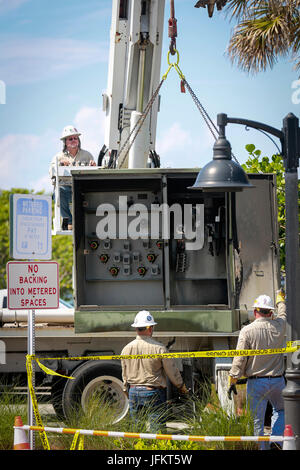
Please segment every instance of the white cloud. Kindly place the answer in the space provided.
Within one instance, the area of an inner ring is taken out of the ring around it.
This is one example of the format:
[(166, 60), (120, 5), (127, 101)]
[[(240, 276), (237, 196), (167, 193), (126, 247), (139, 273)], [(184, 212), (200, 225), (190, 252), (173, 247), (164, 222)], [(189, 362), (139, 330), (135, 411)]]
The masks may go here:
[(1, 59), (0, 68), (0, 77), (9, 85), (14, 85), (28, 83), (34, 83), (46, 79), (53, 79), (69, 71), (73, 71), (89, 65), (107, 61), (108, 49), (105, 43), (71, 39), (57, 38), (20, 38), (2, 37), (0, 44)]
[[(42, 135), (26, 134), (12, 134), (3, 136), (0, 140), (0, 189), (10, 189), (14, 187), (22, 187), (38, 191), (43, 189), (47, 192), (51, 192), (52, 187), (48, 174), (49, 165), (53, 157), (62, 148), (60, 137), (62, 129), (47, 129)], [(157, 144), (157, 150), (160, 156), (162, 167), (184, 168), (201, 167), (211, 159), (214, 140), (206, 126), (201, 126), (197, 134), (192, 134), (191, 130), (186, 130), (182, 124), (175, 122), (159, 136)], [(104, 141), (104, 114), (101, 109), (93, 107), (82, 107), (67, 124), (75, 125), (82, 134), (81, 139), (82, 147), (92, 153), (96, 162)]]
[(46, 192), (44, 193), (49, 193), (51, 194), (53, 190), (53, 185), (52, 185), (50, 180), (48, 174), (45, 175), (38, 179), (29, 183), (29, 187), (34, 189), (35, 192), (42, 191)]
[[(48, 174), (49, 165), (53, 157), (62, 148), (60, 137), (62, 129), (47, 129), (41, 135), (29, 134), (12, 134), (4, 136), (0, 139), (0, 189), (10, 189), (14, 187), (23, 187), (37, 191), (43, 189), (47, 192), (51, 192), (52, 187)], [(162, 133), (158, 140), (157, 149), (161, 159), (162, 167), (187, 168), (202, 166), (212, 158), (213, 139), (208, 129), (204, 125), (200, 127), (199, 131), (196, 135), (185, 129), (183, 124), (176, 122)], [(75, 125), (81, 134), (82, 147), (92, 153), (96, 162), (104, 141), (104, 114), (101, 109), (93, 107), (82, 107), (66, 125), (70, 124)]]
[(184, 128), (182, 123), (175, 122), (157, 138), (157, 150), (161, 160), (161, 167), (188, 168), (197, 167), (207, 163), (212, 156), (212, 149), (214, 140), (208, 129), (205, 125), (201, 126), (197, 133), (192, 133), (190, 129), (188, 131)]
[(170, 152), (175, 149), (181, 148), (182, 149), (191, 143), (191, 136), (189, 131), (184, 130), (178, 122), (175, 122), (164, 132), (160, 138), (157, 143), (158, 152), (163, 155)]
[(33, 180), (38, 179), (44, 174), (47, 174), (51, 158), (58, 150), (55, 140), (55, 133), (52, 131), (46, 131), (43, 135), (23, 134), (12, 134), (4, 136), (0, 140), (0, 189), (9, 189), (13, 187), (19, 187), (31, 189), (36, 189)]
[(82, 148), (83, 148), (91, 152), (96, 162), (98, 158), (99, 153), (104, 143), (104, 114), (102, 110), (98, 108), (88, 107), (82, 107), (77, 113), (74, 119), (74, 124), (82, 134), (81, 139), (82, 144)]
[[(48, 129), (42, 135), (26, 134), (11, 134), (3, 136), (0, 140), (0, 189), (10, 189), (14, 187), (33, 189), (37, 191), (44, 189), (47, 192), (52, 192), (52, 186), (48, 174), (48, 170), (53, 157), (62, 147), (60, 139), (61, 129), (56, 130)], [(74, 124), (82, 134), (81, 139), (82, 143), (82, 147), (92, 153), (96, 162), (98, 157), (99, 152), (103, 144), (104, 134), (104, 116), (100, 109), (88, 107), (83, 107), (75, 114), (73, 122), (65, 124)]]

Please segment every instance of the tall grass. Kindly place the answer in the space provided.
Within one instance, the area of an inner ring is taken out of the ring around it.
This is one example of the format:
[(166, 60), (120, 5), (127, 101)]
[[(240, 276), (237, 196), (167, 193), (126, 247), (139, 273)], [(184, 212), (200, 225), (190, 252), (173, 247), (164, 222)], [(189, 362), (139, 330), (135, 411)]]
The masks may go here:
[[(228, 416), (220, 406), (216, 394), (212, 393), (211, 387), (207, 387), (206, 394), (201, 400), (195, 397), (190, 397), (180, 406), (180, 416), (178, 420), (186, 425), (184, 429), (176, 432), (181, 434), (196, 435), (224, 436), (231, 435), (253, 435), (253, 425), (251, 417), (246, 411), (240, 416)], [(107, 430), (125, 432), (148, 432), (149, 408), (145, 408), (133, 422), (128, 415), (120, 423), (114, 423), (114, 415), (108, 405), (98, 396), (92, 396), (84, 413), (82, 409), (74, 408), (65, 422), (56, 423), (55, 426), (68, 427), (78, 429), (88, 429)], [(258, 449), (257, 444), (248, 442), (212, 442), (208, 443), (185, 441), (169, 441), (147, 440), (127, 438), (116, 438), (84, 436), (84, 450), (197, 450)], [(12, 396), (4, 393), (0, 398), (0, 450), (8, 450), (13, 448), (13, 431), (14, 417), (19, 414), (22, 418), (25, 425), (27, 422), (27, 409), (26, 402), (16, 403)], [(47, 433), (51, 450), (68, 450), (71, 446), (74, 435), (67, 435)], [(172, 421), (172, 408), (164, 407), (164, 415), (163, 420)], [(43, 425), (53, 426), (53, 416), (42, 415)], [(38, 433), (36, 433), (36, 449), (42, 448)], [(174, 430), (162, 427), (160, 432), (174, 434)], [(178, 403), (174, 407), (178, 412)]]
[(23, 423), (27, 423), (27, 414), (26, 397), (18, 397), (17, 401), (15, 396), (9, 394), (8, 391), (4, 391), (1, 395), (0, 402), (0, 450), (8, 450), (13, 448), (14, 428), (13, 430), (14, 420), (15, 416), (21, 416)]
[[(206, 394), (209, 394), (209, 402), (207, 406), (204, 401), (195, 400), (195, 417), (187, 420), (191, 429), (195, 435), (210, 436), (253, 436), (254, 431), (253, 420), (245, 405), (242, 414), (238, 416), (235, 414), (227, 414), (225, 410), (221, 407), (217, 396), (213, 389), (207, 389)], [(258, 449), (257, 443), (249, 442), (241, 442), (239, 441), (227, 442), (216, 441), (214, 442), (202, 444), (203, 449), (209, 447), (218, 450), (254, 450)]]
[[(197, 397), (190, 397), (185, 400), (185, 404), (181, 408), (181, 416), (179, 421), (185, 424), (184, 430), (180, 430), (180, 434), (199, 436), (253, 436), (253, 419), (245, 406), (243, 412), (240, 416), (234, 415), (228, 415), (221, 407), (216, 393), (210, 384), (203, 384), (201, 400)], [(155, 450), (257, 450), (258, 446), (256, 442), (238, 441), (230, 442), (214, 441), (210, 442), (178, 441), (146, 441), (140, 440), (134, 447), (138, 450), (144, 450), (148, 449)]]

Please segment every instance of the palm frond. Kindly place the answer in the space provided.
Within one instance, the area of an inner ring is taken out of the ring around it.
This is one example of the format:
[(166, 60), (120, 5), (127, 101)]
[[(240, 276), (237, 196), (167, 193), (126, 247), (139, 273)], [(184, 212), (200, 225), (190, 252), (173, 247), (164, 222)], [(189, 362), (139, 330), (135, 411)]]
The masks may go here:
[[(300, 60), (298, 56), (300, 45), (299, 9), (295, 7), (295, 1), (281, 2), (277, 0), (264, 1), (258, 6), (257, 2), (252, 2), (252, 6), (248, 9), (248, 17), (238, 24), (230, 40), (228, 50), (228, 54), (232, 62), (236, 62), (240, 68), (246, 71), (255, 73), (259, 71), (263, 71), (270, 67), (272, 68), (277, 61), (279, 56), (285, 56), (292, 52), (296, 63), (296, 67), (299, 67)], [(289, 7), (287, 9), (287, 3), (289, 3)]]

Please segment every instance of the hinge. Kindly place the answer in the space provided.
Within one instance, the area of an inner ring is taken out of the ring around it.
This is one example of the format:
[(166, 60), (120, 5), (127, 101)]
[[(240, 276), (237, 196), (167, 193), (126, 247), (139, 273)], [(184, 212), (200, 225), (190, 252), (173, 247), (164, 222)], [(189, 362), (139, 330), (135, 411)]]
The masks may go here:
[(119, 132), (120, 131), (126, 127), (130, 127), (131, 110), (124, 108), (122, 102), (119, 106), (118, 128)]

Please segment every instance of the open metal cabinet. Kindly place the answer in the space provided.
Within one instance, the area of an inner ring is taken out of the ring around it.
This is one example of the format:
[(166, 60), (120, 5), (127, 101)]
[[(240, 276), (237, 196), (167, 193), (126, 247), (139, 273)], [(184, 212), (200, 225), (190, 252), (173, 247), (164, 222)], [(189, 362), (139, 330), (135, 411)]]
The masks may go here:
[(273, 175), (249, 175), (255, 188), (246, 190), (242, 193), (202, 192), (189, 189), (193, 184), (197, 175), (198, 170), (166, 169), (149, 169), (145, 170), (123, 170), (73, 171), (74, 248), (75, 284), (75, 330), (79, 332), (126, 331), (137, 311), (145, 308), (151, 311), (159, 321), (158, 329), (162, 331), (229, 332), (238, 330), (256, 294), (265, 292), (274, 297), (279, 277), (278, 266), (276, 208), (275, 188)]

